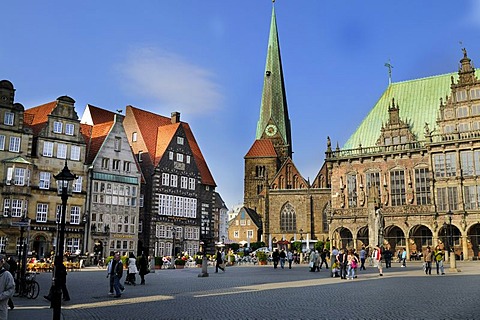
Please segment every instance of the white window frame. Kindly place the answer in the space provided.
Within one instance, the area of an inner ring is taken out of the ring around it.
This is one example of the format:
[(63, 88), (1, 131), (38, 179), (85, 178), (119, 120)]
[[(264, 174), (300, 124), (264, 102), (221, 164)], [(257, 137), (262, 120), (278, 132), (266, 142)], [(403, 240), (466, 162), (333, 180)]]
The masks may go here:
[(171, 174), (170, 177), (170, 186), (173, 187), (177, 187), (178, 183), (178, 175)]
[(27, 169), (23, 168), (15, 168), (14, 171), (14, 185), (20, 186), (24, 186), (26, 184), (27, 176)]
[(82, 176), (78, 176), (73, 185), (73, 190), (71, 191), (79, 193), (82, 192), (82, 184), (83, 178)]
[(39, 189), (49, 189), (50, 187), (51, 172), (40, 172), (39, 175)]
[(177, 153), (176, 156), (176, 161), (181, 162), (185, 161), (184, 160), (184, 155), (181, 153)]
[(42, 155), (45, 157), (53, 157), (53, 151), (54, 143), (49, 141), (44, 141), (43, 146), (43, 151)]
[(180, 187), (180, 188), (185, 189), (187, 189), (188, 185), (188, 178), (184, 176), (181, 176)]
[(56, 133), (60, 133), (60, 134), (64, 131), (62, 130), (63, 128), (63, 124), (62, 122), (54, 121), (53, 126), (53, 132)]
[(65, 134), (68, 135), (73, 136), (75, 131), (75, 125), (71, 123), (67, 123), (66, 125), (65, 123)]
[(6, 136), (4, 135), (0, 135), (0, 150), (5, 150), (5, 144)]
[(48, 204), (44, 203), (37, 203), (36, 220), (36, 222), (43, 222), (43, 223), (47, 222), (48, 210)]
[(169, 160), (173, 160), (174, 156), (174, 155), (173, 151), (169, 151)]
[(67, 150), (68, 148), (66, 144), (57, 143), (57, 158), (64, 159), (68, 158), (67, 157)]
[(132, 142), (136, 142), (137, 140), (137, 132), (133, 132), (132, 135)]
[(184, 145), (184, 138), (182, 137), (177, 136), (177, 144), (182, 145)]
[(9, 145), (9, 151), (12, 152), (18, 152), (20, 151), (21, 139), (20, 137), (11, 136), (10, 138)]
[(165, 186), (169, 186), (170, 184), (170, 174), (168, 173), (162, 173), (162, 185)]
[(76, 146), (72, 145), (70, 151), (70, 159), (73, 160), (78, 161), (80, 160), (81, 148), (78, 146)]
[(6, 125), (13, 126), (14, 124), (14, 122), (15, 114), (11, 112), (5, 112), (4, 117), (4, 124)]
[(195, 190), (195, 187), (196, 183), (195, 178), (189, 178), (189, 189), (191, 190)]
[(70, 209), (70, 224), (80, 224), (81, 207), (77, 206), (71, 206)]

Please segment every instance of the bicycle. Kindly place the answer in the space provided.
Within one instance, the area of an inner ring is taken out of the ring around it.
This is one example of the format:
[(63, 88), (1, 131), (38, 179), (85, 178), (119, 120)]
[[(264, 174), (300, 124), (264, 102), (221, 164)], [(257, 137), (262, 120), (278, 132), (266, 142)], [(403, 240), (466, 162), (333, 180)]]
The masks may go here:
[(26, 297), (29, 299), (35, 299), (39, 296), (40, 287), (38, 283), (35, 279), (35, 273), (27, 273), (24, 277), (20, 278), (20, 281), (15, 280), (16, 285), (16, 289), (14, 295), (14, 297)]

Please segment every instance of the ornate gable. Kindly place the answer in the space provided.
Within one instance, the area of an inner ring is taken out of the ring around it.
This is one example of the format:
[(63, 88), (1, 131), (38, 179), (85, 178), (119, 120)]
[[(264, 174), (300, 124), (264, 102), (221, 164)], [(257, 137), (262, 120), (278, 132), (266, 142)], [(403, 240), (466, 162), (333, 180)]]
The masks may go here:
[(291, 158), (287, 158), (287, 160), (283, 164), (281, 168), (280, 168), (272, 181), (270, 185), (270, 189), (306, 189), (309, 187), (309, 183), (303, 178), (294, 164)]
[(388, 113), (389, 117), (386, 124), (382, 124), (381, 133), (379, 138), (376, 143), (376, 145), (383, 146), (388, 146), (393, 145), (404, 144), (415, 141), (415, 137), (410, 128), (409, 124), (404, 121), (400, 118), (399, 111), (399, 107), (398, 102), (396, 105), (393, 97), (392, 102), (388, 109)]

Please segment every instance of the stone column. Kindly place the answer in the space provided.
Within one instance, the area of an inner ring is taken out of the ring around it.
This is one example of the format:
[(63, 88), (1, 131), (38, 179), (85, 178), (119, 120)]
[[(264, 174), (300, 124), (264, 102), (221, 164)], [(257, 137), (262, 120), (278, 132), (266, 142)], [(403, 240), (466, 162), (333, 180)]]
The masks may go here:
[(468, 241), (467, 243), (468, 236), (466, 235), (464, 235), (461, 237), (462, 241), (462, 248), (464, 261), (469, 259), (468, 252)]

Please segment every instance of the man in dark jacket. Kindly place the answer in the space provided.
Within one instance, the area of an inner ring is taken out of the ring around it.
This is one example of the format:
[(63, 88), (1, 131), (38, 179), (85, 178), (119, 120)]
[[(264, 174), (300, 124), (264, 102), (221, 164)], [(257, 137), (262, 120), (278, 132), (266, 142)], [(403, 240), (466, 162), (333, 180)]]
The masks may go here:
[(123, 264), (120, 258), (120, 256), (118, 252), (114, 254), (114, 260), (112, 264), (112, 275), (114, 278), (114, 288), (116, 295), (113, 297), (117, 298), (121, 297), (121, 294), (124, 290), (124, 288), (122, 289), (120, 282), (121, 277), (122, 279), (123, 273)]

